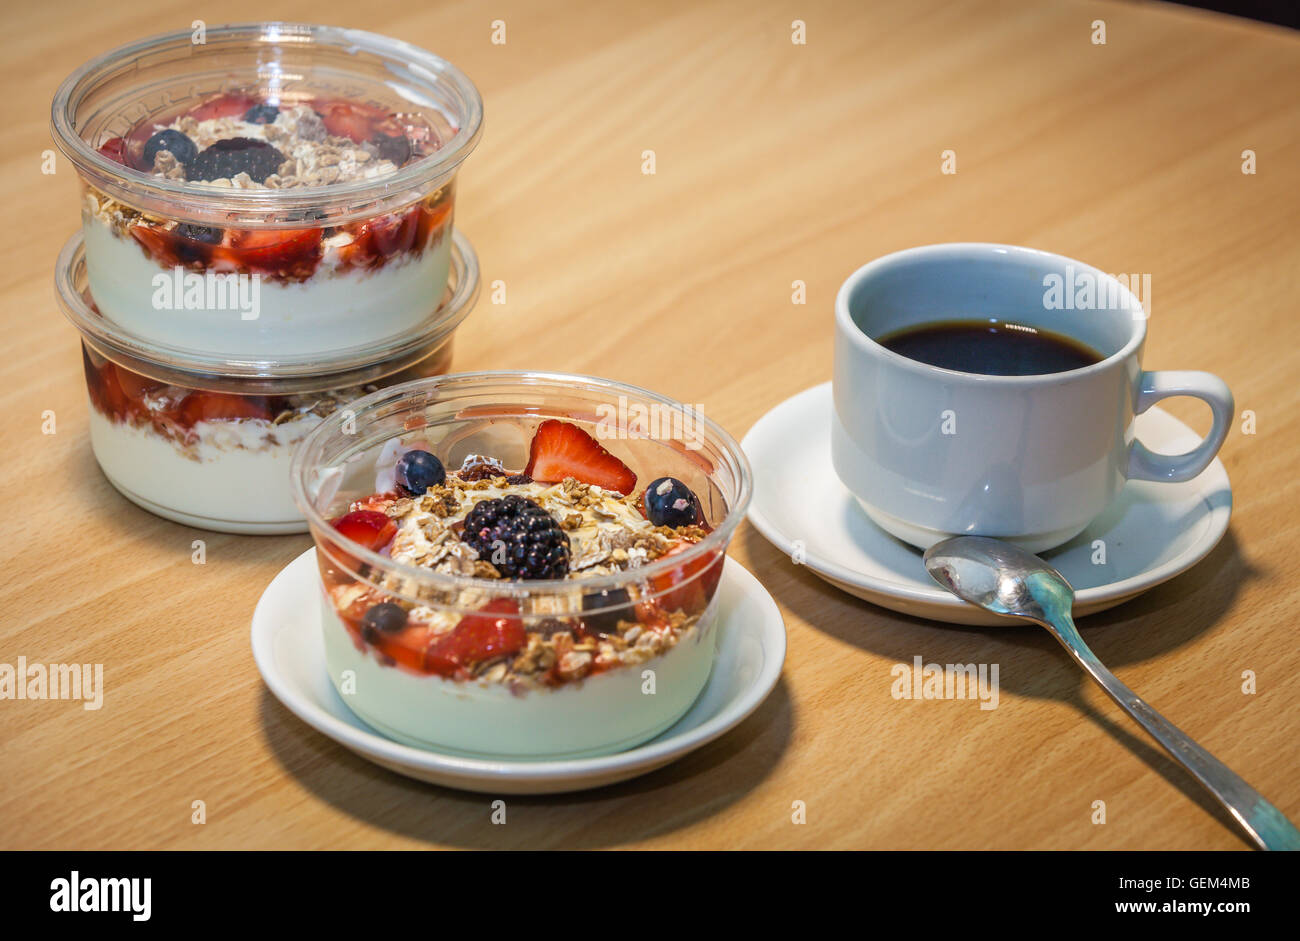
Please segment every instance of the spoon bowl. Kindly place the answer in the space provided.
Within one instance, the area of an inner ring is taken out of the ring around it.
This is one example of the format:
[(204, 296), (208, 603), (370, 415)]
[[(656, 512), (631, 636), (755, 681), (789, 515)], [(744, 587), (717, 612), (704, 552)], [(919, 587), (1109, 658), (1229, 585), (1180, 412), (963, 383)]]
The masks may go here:
[(999, 615), (1023, 618), (1046, 624), (1052, 614), (1070, 610), (1074, 599), (1073, 588), (1058, 572), (1040, 558), (1013, 544), (989, 537), (967, 536), (947, 540), (931, 547), (923, 556), (926, 570), (936, 581), (958, 597)]

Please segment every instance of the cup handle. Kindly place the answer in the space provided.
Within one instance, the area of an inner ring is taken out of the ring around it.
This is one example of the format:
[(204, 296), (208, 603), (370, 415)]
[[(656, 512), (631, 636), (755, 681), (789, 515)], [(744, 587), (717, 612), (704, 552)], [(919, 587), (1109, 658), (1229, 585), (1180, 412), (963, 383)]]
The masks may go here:
[(1200, 399), (1209, 405), (1213, 414), (1212, 428), (1202, 442), (1190, 451), (1177, 455), (1164, 455), (1153, 452), (1135, 438), (1130, 447), (1127, 475), (1129, 479), (1171, 482), (1187, 481), (1201, 473), (1214, 458), (1226, 438), (1234, 413), (1234, 399), (1228, 387), (1220, 378), (1207, 372), (1170, 370), (1143, 372), (1140, 377), (1139, 390), (1134, 413), (1141, 414), (1162, 399), (1178, 396), (1188, 396)]

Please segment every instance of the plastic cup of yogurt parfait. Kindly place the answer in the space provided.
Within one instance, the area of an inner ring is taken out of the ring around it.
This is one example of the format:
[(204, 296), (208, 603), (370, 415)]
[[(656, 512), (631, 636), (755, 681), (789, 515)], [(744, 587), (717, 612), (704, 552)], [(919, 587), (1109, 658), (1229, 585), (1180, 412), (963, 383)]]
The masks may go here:
[(288, 533), (308, 530), (291, 494), (290, 463), (294, 447), (330, 415), (346, 415), (347, 403), (386, 386), (449, 370), (454, 332), (472, 308), (479, 288), (478, 262), (467, 239), (454, 234), (449, 282), (441, 305), (420, 324), (398, 337), (357, 347), (342, 356), (288, 355), (271, 358), (233, 358), (156, 343), (130, 332), (100, 314), (90, 296), (82, 235), (73, 236), (56, 261), (56, 293), (63, 313), (80, 330), (90, 410), (89, 420), (92, 449), (106, 477), (125, 497), (153, 513), (195, 527), (237, 533)]
[(268, 23), (208, 28), (201, 44), (187, 30), (138, 41), (97, 57), (66, 78), (53, 98), (52, 129), (57, 145), (77, 169), (83, 185), (83, 227), (89, 288), (104, 318), (149, 341), (191, 349), (262, 356), (332, 352), (398, 335), (426, 319), (438, 304), (448, 279), (456, 173), (479, 139), (482, 116), (480, 95), (467, 77), (448, 62), (411, 44), (361, 31), (309, 25)]
[(330, 677), (351, 711), (396, 741), (462, 756), (532, 760), (593, 756), (628, 749), (665, 731), (689, 709), (709, 678), (718, 630), (717, 588), (731, 535), (746, 511), (752, 488), (750, 466), (734, 438), (695, 410), (649, 391), (600, 378), (532, 372), (483, 372), (440, 376), (392, 387), (353, 403), (354, 422), (332, 415), (311, 432), (294, 456), (291, 484), (315, 539), (320, 578), (324, 645)]

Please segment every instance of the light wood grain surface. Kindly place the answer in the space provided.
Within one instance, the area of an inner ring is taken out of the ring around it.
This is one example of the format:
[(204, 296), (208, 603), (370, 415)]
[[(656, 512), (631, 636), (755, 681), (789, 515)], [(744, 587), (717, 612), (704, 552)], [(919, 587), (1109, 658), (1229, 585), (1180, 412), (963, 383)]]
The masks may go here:
[[(155, 518), (126, 502), (101, 477), (90, 450), (77, 338), (52, 303), (52, 261), (78, 223), (76, 177), (66, 162), (42, 176), (50, 96), (65, 73), (109, 46), (204, 19), (211, 24), (271, 17), (363, 27), (431, 48), (462, 66), (484, 92), (487, 131), (463, 172), (456, 221), (480, 251), (485, 281), (505, 281), (508, 304), (481, 302), (458, 336), (457, 369), (540, 367), (609, 375), (698, 404), (739, 438), (771, 406), (830, 376), (833, 296), (843, 278), (866, 259), (937, 240), (992, 240), (1045, 248), (1153, 279), (1147, 367), (1211, 369), (1257, 417), (1257, 435), (1232, 432), (1222, 454), (1234, 487), (1235, 513), (1225, 541), (1195, 569), (1128, 605), (1085, 621), (1085, 637), (1116, 673), (1294, 817), (1300, 817), (1300, 594), (1298, 493), (1300, 298), (1300, 37), (1281, 29), (1153, 3), (600, 2), (400, 4), (147, 2), (8, 4), (0, 21), (0, 182), (7, 199), (0, 284), (7, 348), (0, 385), (0, 661), (103, 662), (106, 702), (96, 713), (69, 702), (0, 702), (0, 846), (56, 848), (698, 847), (727, 848), (1244, 848), (1219, 811), (1038, 631), (958, 629), (895, 615), (835, 591), (742, 526), (731, 554), (763, 580), (786, 616), (790, 650), (782, 682), (759, 712), (722, 740), (649, 777), (592, 793), (511, 801), (507, 826), (492, 825), (488, 798), (419, 785), (372, 766), (300, 723), (265, 690), (249, 653), (248, 620), (263, 587), (310, 539), (209, 535)], [(1003, 697), (993, 713), (971, 702), (893, 701), (889, 667), (919, 655), (938, 662), (999, 662)], [(1209, 414), (1175, 404), (1171, 409), (1203, 431)], [(193, 539), (207, 540), (207, 564), (191, 564)], [(1093, 19), (1106, 20), (1107, 44), (1090, 43)], [(794, 18), (807, 22), (807, 45), (790, 42)], [(506, 45), (489, 42), (493, 19), (506, 21)], [(959, 172), (940, 174), (940, 152), (952, 149)], [(1258, 173), (1240, 172), (1244, 149), (1257, 152)], [(45, 409), (57, 413), (57, 435), (40, 433)], [(791, 304), (793, 281), (807, 283), (807, 305)], [(1243, 670), (1258, 674), (1257, 694), (1241, 693)], [(192, 801), (206, 802), (207, 823), (191, 824)], [(657, 173), (642, 174), (642, 151), (655, 150)], [(1108, 806), (1105, 826), (1090, 822), (1094, 800)], [(806, 802), (807, 823), (792, 823), (792, 802)]]

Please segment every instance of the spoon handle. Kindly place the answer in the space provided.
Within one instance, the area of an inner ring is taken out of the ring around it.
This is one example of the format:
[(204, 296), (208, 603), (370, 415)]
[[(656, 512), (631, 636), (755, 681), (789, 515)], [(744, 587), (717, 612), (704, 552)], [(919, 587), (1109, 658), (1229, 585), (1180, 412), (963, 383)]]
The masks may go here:
[(1242, 778), (1200, 746), (1189, 736), (1166, 719), (1113, 674), (1085, 644), (1068, 612), (1057, 611), (1045, 625), (1082, 668), (1170, 754), (1198, 779), (1226, 808), (1259, 847), (1266, 850), (1300, 850), (1300, 831), (1272, 804)]

